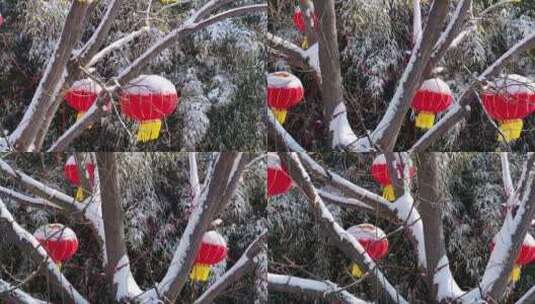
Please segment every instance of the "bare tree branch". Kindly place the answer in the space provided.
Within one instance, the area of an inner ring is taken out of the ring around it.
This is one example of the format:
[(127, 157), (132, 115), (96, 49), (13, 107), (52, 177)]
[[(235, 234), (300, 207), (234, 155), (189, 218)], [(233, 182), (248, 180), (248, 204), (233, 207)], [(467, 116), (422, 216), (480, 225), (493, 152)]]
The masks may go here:
[(0, 185), (0, 192), (6, 196), (14, 200), (19, 204), (26, 207), (37, 208), (43, 208), (43, 209), (59, 211), (63, 209), (47, 200), (40, 198), (36, 198), (28, 196), (13, 190), (7, 188)]
[(535, 286), (533, 286), (516, 302), (514, 303), (517, 304), (528, 304), (535, 303)]
[(28, 109), (25, 113), (20, 123), (10, 136), (9, 140), (18, 151), (26, 151), (30, 149), (39, 129), (38, 126), (42, 126), (46, 119), (45, 115), (49, 107), (53, 102), (57, 92), (62, 85), (65, 75), (65, 69), (73, 49), (76, 44), (80, 39), (90, 1), (73, 1), (71, 8), (67, 16), (61, 37), (48, 64), (44, 74), (34, 95)]
[(47, 304), (47, 302), (39, 299), (35, 298), (18, 287), (14, 286), (7, 282), (0, 279), (0, 299), (4, 299), (8, 301), (16, 301), (16, 303), (27, 304)]
[(315, 298), (324, 299), (332, 301), (340, 301), (346, 304), (368, 304), (371, 303), (358, 298), (337, 286), (335, 283), (328, 281), (320, 281), (308, 279), (292, 276), (268, 273), (268, 286), (270, 290), (287, 293), (293, 293)]

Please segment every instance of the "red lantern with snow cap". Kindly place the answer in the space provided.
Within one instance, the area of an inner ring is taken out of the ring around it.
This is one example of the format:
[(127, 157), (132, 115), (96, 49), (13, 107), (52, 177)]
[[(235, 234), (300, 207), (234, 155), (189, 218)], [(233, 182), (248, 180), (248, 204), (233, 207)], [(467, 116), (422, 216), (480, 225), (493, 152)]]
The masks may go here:
[(70, 107), (77, 111), (77, 120), (81, 118), (88, 109), (93, 105), (102, 89), (97, 83), (90, 79), (84, 79), (75, 82), (67, 92), (64, 97), (65, 100)]
[(137, 136), (137, 140), (141, 142), (145, 142), (159, 138), (161, 126), (161, 120), (175, 111), (179, 101), (179, 96), (174, 85), (169, 80), (157, 75), (142, 75), (129, 83), (127, 87), (122, 91), (120, 99), (121, 101), (121, 112), (126, 116), (141, 123), (138, 130)]
[(79, 243), (75, 233), (70, 228), (58, 223), (53, 224), (49, 224), (41, 226), (35, 231), (33, 235), (47, 252), (50, 257), (55, 263), (59, 265), (71, 259), (78, 250)]
[[(304, 17), (305, 17), (300, 7), (301, 6), (297, 6), (294, 12), (294, 14), (292, 18), (294, 24), (296, 28), (299, 32), (304, 33), (306, 32), (306, 27)], [(313, 3), (310, 2), (310, 9), (309, 14), (313, 15), (312, 16), (311, 20), (311, 24), (315, 31), (317, 31), (319, 26), (319, 17), (317, 13), (315, 12), (314, 8)], [(306, 36), (303, 42), (302, 46), (303, 50), (308, 48), (308, 41)]]
[[(513, 269), (510, 275), (510, 279), (514, 284), (520, 279), (521, 271), (521, 267), (530, 263), (535, 262), (535, 240), (531, 234), (527, 233), (521, 246), (517, 257), (514, 264)], [(490, 250), (493, 251), (496, 243), (496, 239), (498, 236), (497, 234), (492, 240), (490, 244)]]
[[(76, 201), (83, 201), (85, 194), (84, 195), (85, 190), (82, 188), (80, 176), (78, 174), (78, 168), (74, 156), (70, 156), (64, 166), (64, 177), (74, 186), (78, 188), (75, 193), (75, 197)], [(87, 161), (83, 161), (81, 165), (81, 169), (85, 167), (85, 175), (89, 182), (91, 187), (94, 183), (94, 174), (95, 166), (93, 162)]]
[(276, 72), (268, 74), (267, 79), (268, 90), (267, 95), (267, 102), (278, 121), (282, 124), (284, 123), (286, 119), (287, 111), (301, 102), (304, 96), (304, 88), (299, 78), (287, 72)]
[[(347, 228), (347, 232), (360, 243), (370, 257), (375, 261), (381, 260), (388, 253), (389, 243), (383, 230), (371, 224), (365, 223), (359, 225), (353, 226), (348, 229)], [(356, 264), (352, 264), (352, 275), (358, 278), (362, 277), (363, 273), (359, 266)]]
[(496, 80), (490, 87), (481, 94), (481, 101), (486, 111), (491, 117), (499, 122), (499, 129), (504, 136), (498, 135), (498, 140), (509, 142), (519, 138), (523, 127), (523, 119), (535, 111), (535, 83), (529, 79), (519, 75), (512, 74)]
[(453, 100), (453, 95), (449, 87), (445, 82), (438, 78), (433, 78), (425, 81), (416, 93), (411, 103), (411, 107), (417, 114), (415, 126), (422, 129), (430, 129), (434, 124), (436, 114), (445, 111), (451, 104)]
[[(393, 201), (396, 199), (393, 186), (384, 154), (379, 154), (374, 160), (371, 167), (371, 172), (372, 176), (376, 182), (380, 184), (383, 188), (383, 197), (389, 201)], [(398, 155), (396, 153), (395, 158), (395, 162), (394, 166), (400, 179), (403, 175), (403, 167)], [(414, 167), (409, 167), (409, 177), (413, 177), (416, 173)]]
[(219, 263), (226, 258), (228, 250), (226, 242), (221, 234), (213, 230), (205, 233), (192, 270), (190, 274), (190, 278), (195, 281), (207, 281), (210, 273), (211, 266)]
[(278, 156), (274, 153), (268, 153), (267, 160), (268, 165), (267, 174), (267, 187), (268, 197), (284, 194), (289, 192), (293, 185), (292, 180), (286, 171), (283, 167)]

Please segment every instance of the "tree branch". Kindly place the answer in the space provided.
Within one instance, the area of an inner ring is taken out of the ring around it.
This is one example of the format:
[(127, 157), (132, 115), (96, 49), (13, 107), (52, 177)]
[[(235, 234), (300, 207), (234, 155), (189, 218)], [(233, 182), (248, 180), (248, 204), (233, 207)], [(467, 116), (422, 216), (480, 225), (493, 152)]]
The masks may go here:
[(320, 281), (291, 276), (268, 273), (268, 285), (269, 289), (279, 292), (299, 294), (308, 297), (323, 299), (330, 301), (340, 301), (346, 304), (369, 304), (369, 302), (357, 298), (345, 290), (340, 288), (334, 283), (330, 281)]
[[(9, 302), (11, 300), (17, 303), (28, 304), (47, 304), (47, 302), (39, 299), (35, 298), (18, 287), (14, 286), (7, 282), (0, 279), (0, 299), (5, 299)], [(6, 294), (4, 293), (9, 292)]]
[(20, 123), (10, 136), (9, 141), (13, 144), (15, 149), (21, 151), (28, 151), (35, 139), (39, 129), (46, 120), (45, 116), (48, 109), (52, 104), (56, 95), (64, 80), (66, 67), (74, 46), (78, 43), (82, 34), (82, 27), (85, 22), (86, 15), (90, 1), (74, 1), (67, 16), (61, 37), (48, 64), (43, 76), (33, 97), (28, 109), (25, 113)]

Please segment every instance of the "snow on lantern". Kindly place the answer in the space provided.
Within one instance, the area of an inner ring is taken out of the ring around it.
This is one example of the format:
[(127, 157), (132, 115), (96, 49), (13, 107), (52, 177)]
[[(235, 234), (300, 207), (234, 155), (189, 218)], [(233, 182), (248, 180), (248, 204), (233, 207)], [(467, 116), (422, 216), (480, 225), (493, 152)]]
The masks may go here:
[(287, 72), (276, 72), (268, 74), (267, 79), (268, 88), (267, 97), (267, 102), (277, 120), (282, 124), (285, 122), (288, 110), (301, 102), (304, 96), (304, 88), (299, 78)]
[[(384, 154), (379, 154), (374, 160), (371, 167), (371, 172), (372, 176), (376, 182), (380, 184), (383, 188), (383, 196), (386, 200), (390, 201), (394, 201), (396, 199), (394, 190), (386, 161)], [(398, 155), (395, 155), (395, 162), (394, 166), (400, 179), (403, 175), (403, 168)], [(410, 166), (409, 171), (410, 178), (415, 175), (415, 168)]]
[(90, 79), (84, 79), (75, 82), (67, 92), (64, 97), (65, 100), (70, 107), (77, 111), (77, 120), (79, 120), (89, 108), (93, 105), (102, 89), (96, 82)]
[(76, 235), (73, 230), (59, 223), (55, 223), (53, 224), (47, 224), (40, 227), (35, 231), (33, 235), (47, 252), (51, 259), (59, 266), (63, 263), (71, 259), (78, 250), (79, 243)]
[[(78, 174), (78, 169), (75, 158), (71, 155), (68, 159), (64, 166), (64, 177), (74, 186), (78, 188), (75, 193), (75, 197), (76, 201), (82, 201), (85, 197), (85, 191), (82, 186), (80, 177)], [(94, 174), (95, 166), (92, 162), (88, 162), (84, 161), (81, 166), (82, 168), (85, 167), (85, 175), (89, 182), (91, 187), (94, 182)]]
[(535, 83), (524, 77), (519, 75), (512, 74), (499, 79), (489, 86), (490, 88), (481, 93), (481, 99), (484, 109), (491, 117), (499, 122), (499, 130), (504, 135), (498, 134), (498, 141), (512, 142), (520, 137), (523, 126), (523, 119), (535, 110)]
[[(365, 223), (348, 228), (347, 232), (360, 243), (370, 257), (375, 261), (381, 260), (388, 252), (389, 244), (388, 240), (384, 231), (377, 227), (371, 224)], [(352, 269), (351, 271), (353, 276), (359, 278), (364, 274), (363, 272), (357, 264), (352, 264)]]
[(417, 114), (415, 125), (419, 128), (424, 129), (430, 129), (434, 124), (436, 114), (445, 111), (451, 104), (453, 100), (453, 95), (449, 87), (445, 82), (438, 78), (425, 80), (416, 93), (411, 103), (411, 107)]
[(267, 160), (268, 167), (267, 170), (267, 193), (268, 197), (284, 194), (289, 192), (293, 185), (292, 180), (282, 165), (278, 156), (274, 153), (268, 153)]
[(226, 242), (221, 234), (213, 230), (205, 233), (192, 270), (189, 277), (194, 281), (200, 281), (202, 282), (207, 281), (210, 273), (211, 266), (219, 263), (226, 258), (228, 250)]
[(126, 116), (141, 123), (138, 130), (137, 136), (137, 140), (141, 142), (145, 142), (159, 138), (161, 126), (161, 120), (175, 111), (179, 101), (179, 96), (174, 85), (169, 80), (157, 75), (142, 75), (130, 82), (128, 86), (121, 92), (120, 102), (121, 108), (121, 112)]
[[(514, 263), (513, 269), (510, 275), (510, 281), (516, 283), (520, 279), (521, 271), (521, 267), (530, 263), (535, 262), (535, 240), (532, 235), (528, 233), (525, 237), (517, 257)], [(492, 240), (490, 244), (490, 250), (493, 251), (496, 243), (496, 239), (498, 236), (496, 235)]]

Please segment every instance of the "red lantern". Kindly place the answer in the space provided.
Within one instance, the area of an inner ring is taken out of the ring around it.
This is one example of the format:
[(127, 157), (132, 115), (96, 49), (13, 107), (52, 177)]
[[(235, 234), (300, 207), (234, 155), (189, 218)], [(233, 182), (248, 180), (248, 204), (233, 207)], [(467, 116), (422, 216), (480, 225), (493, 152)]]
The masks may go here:
[(292, 179), (290, 177), (282, 166), (279, 157), (274, 153), (268, 153), (268, 157), (267, 161), (268, 165), (267, 174), (267, 187), (268, 197), (285, 194), (289, 192), (293, 185)]
[(121, 110), (124, 115), (134, 120), (141, 122), (137, 135), (137, 140), (141, 142), (146, 142), (150, 140), (154, 140), (159, 137), (161, 126), (161, 119), (165, 118), (175, 111), (179, 101), (179, 96), (174, 85), (168, 80), (157, 75), (141, 75), (130, 83), (122, 92), (120, 98), (121, 106)]
[[(295, 10), (292, 19), (295, 26), (298, 31), (305, 34), (306, 28), (303, 14), (300, 7), (298, 5)], [(312, 25), (312, 26), (316, 31), (319, 24), (319, 17), (317, 13), (315, 13), (312, 2), (311, 5), (311, 13), (313, 14), (313, 18), (311, 19)]]
[(2, 15), (0, 13), (0, 28), (4, 22), (4, 19)]
[(90, 79), (84, 79), (74, 82), (73, 84), (64, 97), (68, 105), (72, 108), (77, 111), (77, 120), (79, 120), (89, 108), (93, 105), (102, 89), (97, 83)]
[[(379, 154), (374, 160), (371, 167), (371, 173), (376, 182), (380, 184), (383, 188), (383, 197), (388, 200), (393, 201), (396, 199), (391, 179), (385, 157), (383, 154)], [(394, 165), (396, 169), (399, 178), (403, 177), (403, 167), (398, 155), (396, 155), (395, 163)], [(416, 174), (414, 167), (409, 167), (409, 176), (412, 177)]]
[(510, 142), (519, 138), (523, 127), (523, 119), (535, 111), (535, 84), (528, 79), (522, 76), (513, 74), (497, 80), (492, 84), (490, 88), (481, 94), (481, 100), (484, 108), (491, 117), (499, 122), (499, 128), (503, 136), (499, 135), (497, 140), (502, 141)]
[[(350, 235), (358, 241), (366, 251), (369, 256), (375, 261), (381, 260), (388, 252), (389, 245), (388, 240), (385, 233), (379, 228), (371, 224), (364, 223), (366, 224), (362, 224), (350, 227), (347, 231)], [(359, 266), (356, 264), (352, 264), (352, 275), (358, 278), (362, 277), (363, 273)]]
[(190, 278), (195, 281), (207, 281), (212, 266), (221, 262), (226, 258), (228, 250), (226, 242), (221, 234), (215, 231), (209, 231), (204, 234), (200, 248), (192, 270), (190, 274)]
[(282, 124), (284, 123), (286, 119), (287, 111), (301, 102), (304, 96), (304, 89), (300, 80), (295, 76), (287, 72), (276, 72), (274, 73), (270, 73), (267, 78), (268, 89), (267, 96), (267, 102), (278, 121)]
[[(535, 240), (531, 234), (527, 233), (522, 244), (514, 266), (512, 271), (510, 275), (510, 279), (514, 284), (520, 279), (521, 271), (521, 267), (530, 263), (535, 262)], [(497, 235), (492, 239), (489, 247), (492, 252), (495, 246)]]
[(434, 124), (436, 114), (445, 111), (451, 104), (453, 99), (453, 95), (449, 87), (445, 82), (438, 78), (425, 80), (415, 95), (411, 104), (411, 108), (418, 113), (415, 124), (417, 128), (426, 129), (430, 129)]
[(71, 259), (77, 251), (79, 243), (75, 233), (70, 228), (58, 223), (53, 224), (49, 224), (41, 226), (35, 231), (33, 235), (47, 252), (50, 257), (55, 263), (59, 265)]
[[(85, 191), (82, 187), (80, 178), (78, 174), (78, 168), (74, 156), (70, 156), (64, 166), (64, 176), (73, 186), (78, 187), (76, 191), (75, 196), (76, 201), (83, 201), (85, 195), (84, 192)], [(94, 175), (95, 165), (91, 162), (86, 162), (84, 161), (81, 167), (85, 167), (86, 171), (85, 173), (91, 187), (94, 182)]]

